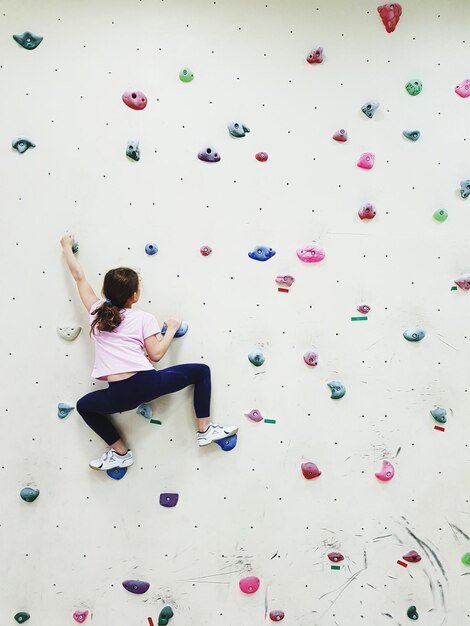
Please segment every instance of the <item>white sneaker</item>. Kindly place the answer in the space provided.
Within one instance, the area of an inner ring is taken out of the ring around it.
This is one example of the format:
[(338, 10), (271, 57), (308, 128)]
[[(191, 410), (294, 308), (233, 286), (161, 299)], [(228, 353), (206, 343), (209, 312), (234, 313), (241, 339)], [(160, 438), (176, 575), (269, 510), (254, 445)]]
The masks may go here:
[(93, 469), (106, 471), (115, 468), (122, 468), (130, 466), (134, 462), (132, 453), (129, 449), (126, 454), (121, 456), (113, 448), (109, 448), (100, 458), (93, 460), (88, 465)]
[(211, 442), (223, 439), (234, 434), (238, 431), (238, 427), (234, 426), (226, 426), (215, 424), (210, 423), (206, 431), (197, 433), (197, 438), (199, 446), (204, 446), (210, 444)]

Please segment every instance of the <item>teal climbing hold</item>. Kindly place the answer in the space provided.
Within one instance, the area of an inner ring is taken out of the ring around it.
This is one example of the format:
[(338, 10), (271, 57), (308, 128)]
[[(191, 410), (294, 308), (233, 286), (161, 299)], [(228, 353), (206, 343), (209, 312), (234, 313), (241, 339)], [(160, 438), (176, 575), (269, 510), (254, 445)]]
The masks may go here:
[(58, 416), (61, 420), (62, 419), (68, 416), (71, 411), (75, 408), (73, 405), (67, 403), (59, 402), (58, 405)]
[(416, 79), (415, 80), (411, 80), (406, 83), (405, 87), (409, 95), (414, 96), (418, 95), (421, 93), (422, 89), (422, 83), (420, 80)]
[(230, 134), (234, 137), (240, 138), (245, 136), (245, 134), (250, 132), (250, 129), (241, 122), (237, 121), (233, 121), (228, 124), (228, 129)]
[(140, 159), (140, 152), (139, 141), (137, 140), (131, 140), (127, 142), (126, 152), (126, 156), (135, 161), (139, 161)]
[(158, 622), (158, 626), (167, 626), (169, 622), (169, 621), (173, 616), (174, 614), (172, 608), (169, 606), (164, 606), (159, 615)]
[(337, 381), (332, 381), (328, 383), (327, 384), (331, 391), (331, 396), (330, 394), (331, 399), (338, 399), (342, 398), (345, 394), (346, 390), (344, 386), (341, 382)]
[(248, 359), (251, 363), (257, 367), (262, 366), (265, 361), (265, 357), (261, 349), (258, 349), (253, 351), (248, 354)]
[(188, 68), (184, 68), (180, 71), (179, 76), (180, 80), (185, 83), (188, 83), (192, 81), (194, 77), (193, 72)]
[(413, 329), (408, 329), (403, 332), (403, 335), (406, 340), (413, 342), (418, 342), (422, 340), (425, 336), (425, 330), (421, 328), (415, 328)]
[(37, 36), (27, 31), (20, 35), (13, 35), (14, 40), (25, 49), (30, 50), (37, 48), (43, 40), (43, 36)]
[(26, 487), (20, 490), (20, 496), (24, 501), (28, 502), (32, 502), (36, 500), (40, 493), (39, 489), (28, 487)]
[(12, 147), (22, 154), (32, 147), (33, 148), (37, 146), (32, 141), (25, 137), (16, 137), (16, 138), (12, 140)]
[(74, 254), (78, 253), (79, 249), (79, 245), (78, 241), (74, 241), (74, 242), (72, 246), (72, 251)]
[(448, 211), (445, 209), (438, 209), (433, 213), (433, 217), (436, 221), (440, 222), (444, 222), (448, 217)]
[(146, 419), (151, 419), (153, 416), (152, 408), (146, 403), (142, 403), (137, 407), (136, 412), (141, 415)]
[(431, 410), (430, 412), (435, 421), (439, 423), (446, 423), (447, 419), (446, 418), (447, 412), (444, 408), (440, 407), (436, 407), (436, 408)]
[(419, 130), (404, 130), (402, 134), (406, 138), (414, 142), (418, 140), (419, 139), (421, 134)]
[(414, 620), (418, 620), (419, 616), (416, 609), (416, 606), (410, 606), (407, 611), (407, 615), (410, 619)]
[(19, 613), (15, 614), (14, 618), (17, 623), (23, 623), (30, 619), (30, 614), (26, 612), (17, 612)]

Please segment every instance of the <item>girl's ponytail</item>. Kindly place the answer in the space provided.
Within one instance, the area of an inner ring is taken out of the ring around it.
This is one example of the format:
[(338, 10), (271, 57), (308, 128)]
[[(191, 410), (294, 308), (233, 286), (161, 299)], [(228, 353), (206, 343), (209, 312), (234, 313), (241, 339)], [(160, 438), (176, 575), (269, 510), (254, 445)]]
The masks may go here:
[(104, 302), (90, 313), (96, 317), (91, 324), (90, 335), (95, 332), (95, 326), (100, 331), (112, 332), (122, 323), (121, 311), (132, 296), (139, 288), (139, 276), (133, 269), (120, 267), (109, 271), (105, 276), (102, 291), (106, 298)]

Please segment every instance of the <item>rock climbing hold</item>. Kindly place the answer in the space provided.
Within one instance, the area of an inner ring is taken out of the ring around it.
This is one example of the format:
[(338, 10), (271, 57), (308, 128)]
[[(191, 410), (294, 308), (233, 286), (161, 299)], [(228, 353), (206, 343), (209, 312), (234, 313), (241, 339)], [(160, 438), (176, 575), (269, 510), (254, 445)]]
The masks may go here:
[(390, 33), (394, 31), (402, 13), (402, 8), (400, 4), (396, 3), (387, 3), (387, 4), (378, 6), (377, 9), (379, 13), (387, 32)]
[(408, 81), (405, 86), (406, 89), (409, 95), (414, 96), (418, 95), (421, 93), (422, 89), (422, 81), (418, 79), (414, 79), (409, 81)]
[(323, 62), (323, 47), (319, 46), (320, 47), (313, 48), (308, 55), (306, 59), (309, 64), (318, 64)]
[(307, 479), (310, 480), (314, 478), (321, 476), (321, 472), (315, 463), (311, 462), (306, 462), (301, 464), (301, 468), (303, 476)]
[(109, 477), (115, 480), (120, 480), (126, 475), (127, 471), (127, 467), (118, 467), (107, 470), (106, 472)]
[(325, 251), (322, 247), (315, 244), (313, 244), (296, 250), (297, 257), (303, 262), (308, 263), (314, 263), (322, 261), (325, 257)]
[(379, 108), (380, 104), (379, 102), (375, 100), (370, 100), (372, 101), (367, 101), (361, 108), (362, 112), (369, 118), (372, 119), (378, 108)]
[(358, 215), (361, 220), (369, 220), (373, 219), (376, 215), (376, 210), (374, 205), (370, 203), (364, 203), (358, 211)]
[(122, 99), (125, 104), (132, 109), (136, 110), (140, 110), (144, 109), (147, 105), (147, 99), (145, 95), (140, 91), (127, 91), (122, 94)]
[(318, 353), (314, 350), (308, 350), (308, 351), (304, 353), (303, 358), (304, 362), (309, 366), (314, 367), (318, 364)]
[(445, 209), (438, 209), (433, 213), (433, 217), (436, 221), (440, 222), (444, 222), (448, 217), (448, 211)]
[(344, 560), (344, 556), (341, 553), (337, 552), (331, 552), (327, 555), (329, 560), (336, 563)]
[(158, 251), (158, 247), (156, 243), (147, 243), (145, 247), (145, 252), (149, 255), (155, 255)]
[(402, 134), (406, 138), (414, 142), (415, 142), (419, 139), (421, 134), (419, 130), (404, 130)]
[(172, 608), (169, 606), (164, 606), (159, 615), (158, 622), (158, 626), (167, 626), (169, 622), (169, 621), (173, 616), (174, 614)]
[(370, 306), (366, 304), (362, 304), (362, 305), (357, 306), (357, 310), (362, 313), (364, 314), (368, 314), (370, 312), (371, 308)]
[(464, 79), (460, 84), (456, 86), (455, 91), (455, 93), (459, 95), (460, 97), (465, 98), (470, 96), (470, 79)]
[(43, 40), (43, 36), (37, 36), (27, 31), (20, 35), (13, 35), (14, 40), (20, 45), (24, 48), (28, 50), (32, 50), (38, 47)]
[(265, 361), (265, 357), (261, 349), (258, 349), (253, 351), (248, 354), (248, 359), (251, 363), (257, 367), (262, 366)]
[(209, 246), (205, 245), (200, 248), (200, 252), (202, 256), (209, 256), (212, 252), (212, 248)]
[(177, 493), (161, 493), (159, 499), (159, 501), (160, 505), (169, 508), (176, 506), (177, 503), (179, 498), (179, 494)]
[(184, 68), (180, 71), (179, 76), (180, 80), (185, 83), (189, 83), (193, 80), (194, 76), (193, 72), (188, 68)]
[(241, 122), (237, 121), (232, 121), (227, 125), (229, 132), (233, 137), (240, 138), (245, 136), (245, 134), (250, 132), (250, 129)]
[(271, 621), (276, 621), (276, 622), (280, 621), (284, 619), (285, 615), (284, 611), (280, 610), (274, 610), (269, 612), (271, 613), (269, 614)]
[(130, 158), (135, 161), (139, 161), (140, 159), (140, 154), (139, 141), (137, 140), (130, 140), (127, 144), (126, 151), (126, 155)]
[(288, 287), (291, 287), (295, 280), (294, 276), (288, 275), (278, 275), (275, 280), (276, 284), (284, 285)]
[(470, 195), (470, 179), (465, 179), (460, 182), (460, 193), (462, 198), (465, 199)]
[(268, 160), (268, 154), (265, 152), (262, 151), (255, 154), (256, 161), (257, 160), (261, 162), (264, 162)]
[(33, 148), (37, 146), (32, 141), (25, 137), (18, 137), (14, 139), (13, 138), (12, 144), (11, 144), (13, 148), (17, 150), (21, 154), (27, 151), (31, 146)]
[(412, 563), (416, 563), (420, 561), (421, 561), (421, 556), (415, 550), (411, 550), (401, 557), (406, 561)]
[(125, 580), (122, 584), (125, 589), (130, 592), (136, 594), (143, 594), (149, 589), (150, 585), (148, 582), (139, 580)]
[(16, 614), (15, 614), (14, 618), (17, 623), (23, 623), (30, 619), (30, 614), (26, 612), (20, 612)]
[(412, 329), (408, 329), (403, 332), (403, 336), (406, 340), (414, 342), (418, 342), (422, 340), (425, 336), (426, 334), (424, 329), (420, 328), (416, 328)]
[(348, 139), (348, 134), (346, 130), (344, 129), (338, 129), (333, 135), (333, 139), (338, 142), (346, 142)]
[(361, 154), (358, 160), (357, 165), (359, 167), (363, 169), (367, 169), (368, 170), (373, 168), (375, 160), (375, 156), (373, 153), (367, 152), (362, 154)]
[(248, 252), (248, 256), (252, 259), (259, 261), (266, 261), (273, 257), (276, 253), (274, 249), (263, 245), (259, 246), (255, 246), (252, 250)]
[(68, 341), (72, 341), (77, 338), (81, 331), (81, 326), (63, 326), (57, 328), (57, 333), (58, 331), (59, 336)]
[(341, 382), (337, 381), (332, 381), (327, 383), (327, 386), (330, 388), (331, 392), (331, 396), (330, 394), (331, 399), (338, 399), (342, 398), (345, 394), (346, 390), (344, 386)]
[(219, 162), (221, 159), (220, 155), (217, 153), (216, 149), (212, 146), (205, 146), (198, 154), (198, 159), (202, 161), (209, 162)]
[(389, 481), (394, 477), (395, 471), (393, 464), (387, 460), (382, 460), (382, 466), (380, 471), (375, 473), (375, 475), (379, 480), (384, 481)]
[(26, 502), (32, 502), (36, 500), (40, 493), (39, 489), (28, 487), (26, 487), (20, 490), (20, 497)]
[(79, 245), (78, 241), (74, 241), (74, 243), (72, 245), (72, 250), (74, 254), (77, 254), (79, 250)]
[(70, 412), (75, 408), (73, 405), (66, 403), (61, 402), (59, 403), (58, 404), (58, 417), (61, 419), (67, 417)]
[(78, 610), (73, 613), (73, 618), (76, 622), (80, 623), (84, 623), (86, 620), (88, 616), (88, 610), (83, 611), (79, 610)]
[(235, 434), (214, 442), (224, 451), (230, 451), (236, 447), (237, 443), (237, 435)]
[(437, 407), (433, 409), (430, 412), (435, 421), (439, 423), (446, 423), (447, 419), (446, 417), (447, 413), (447, 411), (443, 408), (441, 407)]
[(461, 563), (466, 566), (470, 566), (470, 552), (466, 552), (461, 558)]
[[(182, 321), (180, 326), (179, 328), (176, 332), (174, 336), (176, 337), (180, 337), (186, 334), (188, 330), (189, 326), (187, 322), (183, 321)], [(166, 324), (164, 323), (161, 329), (161, 335), (165, 335), (167, 328)]]
[(256, 592), (259, 588), (260, 584), (260, 579), (254, 576), (251, 576), (244, 578), (239, 581), (239, 586), (242, 592), (247, 594), (251, 594)]
[(418, 620), (419, 616), (417, 612), (416, 606), (410, 606), (407, 611), (407, 615), (410, 619), (414, 620)]
[(247, 413), (244, 413), (245, 416), (251, 420), (255, 422), (260, 422), (264, 419), (261, 413), (258, 409), (253, 409)]
[(457, 286), (466, 291), (470, 289), (470, 274), (465, 274), (458, 277), (454, 280), (454, 282)]
[(152, 409), (150, 405), (146, 403), (142, 403), (136, 408), (136, 413), (142, 416), (146, 419), (150, 419), (153, 417), (153, 413)]

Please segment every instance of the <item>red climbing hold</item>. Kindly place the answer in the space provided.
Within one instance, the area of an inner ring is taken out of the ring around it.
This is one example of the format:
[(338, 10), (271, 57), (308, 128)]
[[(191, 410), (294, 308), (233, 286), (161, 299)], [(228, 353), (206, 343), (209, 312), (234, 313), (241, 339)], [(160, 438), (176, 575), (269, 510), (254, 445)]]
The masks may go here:
[(323, 62), (323, 49), (322, 47), (318, 47), (311, 50), (306, 59), (309, 64), (318, 64)]
[(251, 594), (256, 592), (259, 588), (260, 584), (260, 579), (254, 576), (250, 576), (242, 579), (239, 582), (239, 586), (242, 592), (247, 594)]
[(147, 98), (142, 92), (138, 91), (127, 91), (123, 93), (122, 98), (123, 101), (126, 105), (135, 110), (140, 110), (144, 109), (147, 105)]
[(315, 463), (310, 462), (306, 462), (301, 465), (302, 472), (305, 478), (309, 480), (317, 477), (321, 475), (321, 471), (320, 471)]
[(280, 610), (274, 610), (269, 612), (271, 613), (269, 614), (271, 621), (280, 621), (284, 619), (285, 615), (284, 611)]
[(402, 13), (402, 8), (400, 4), (396, 3), (390, 3), (378, 6), (377, 9), (379, 13), (383, 23), (388, 33), (394, 32), (399, 20)]
[(344, 556), (341, 553), (337, 552), (332, 552), (328, 554), (328, 559), (331, 561), (336, 563), (344, 560)]
[(338, 129), (333, 135), (333, 139), (338, 142), (346, 142), (348, 139), (348, 134), (346, 130), (344, 129)]
[(405, 561), (412, 563), (415, 563), (420, 561), (421, 560), (421, 556), (415, 550), (411, 550), (402, 557)]
[(266, 162), (268, 159), (268, 154), (265, 152), (262, 151), (255, 154), (255, 158), (260, 162)]

